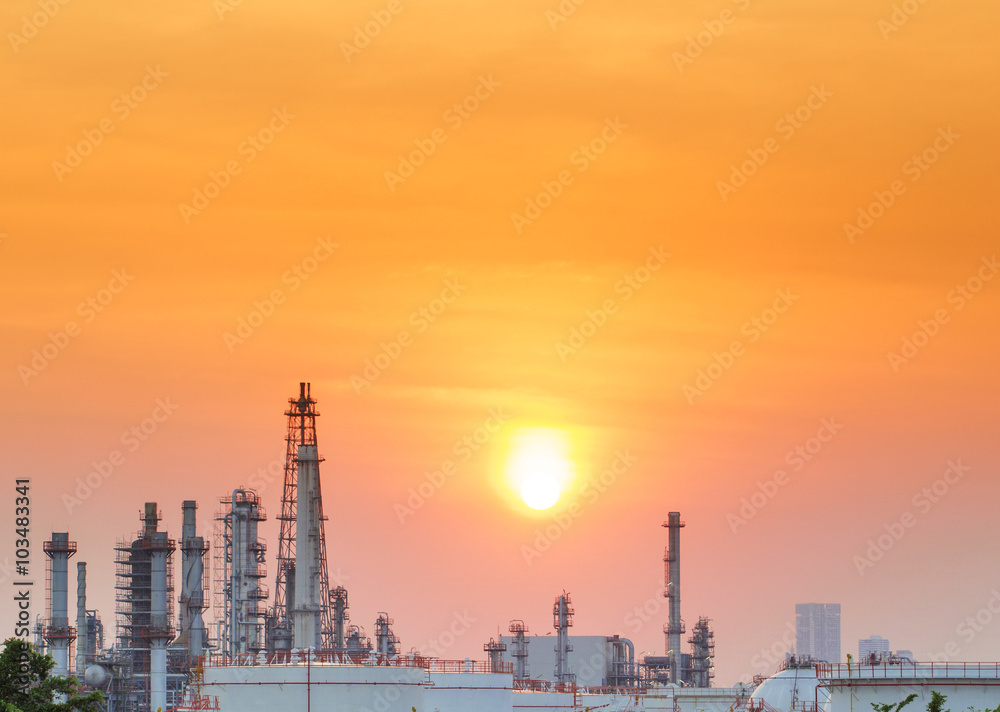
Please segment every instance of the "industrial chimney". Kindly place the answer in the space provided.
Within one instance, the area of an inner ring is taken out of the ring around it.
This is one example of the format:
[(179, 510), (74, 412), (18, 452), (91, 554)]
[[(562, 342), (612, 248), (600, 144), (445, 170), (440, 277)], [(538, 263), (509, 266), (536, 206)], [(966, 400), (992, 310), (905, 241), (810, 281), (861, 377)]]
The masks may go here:
[(168, 615), (168, 559), (175, 547), (175, 542), (169, 539), (166, 532), (156, 531), (158, 519), (156, 503), (145, 503), (145, 528), (143, 545), (149, 552), (151, 577), (150, 622), (149, 633), (150, 659), (150, 711), (167, 710), (167, 646), (174, 634)]
[(666, 636), (666, 654), (670, 661), (670, 682), (680, 684), (682, 667), (681, 636), (685, 631), (680, 609), (680, 529), (686, 525), (680, 521), (680, 512), (670, 512), (663, 526), (668, 529), (668, 546), (665, 551), (664, 559), (665, 565), (665, 590), (664, 595), (668, 600), (668, 622), (664, 628)]
[(322, 587), (321, 576), (322, 572), (320, 542), (321, 509), (319, 475), (319, 459), (316, 445), (301, 443), (298, 447), (298, 468), (296, 531), (295, 584), (295, 598), (292, 611), (295, 648), (321, 648), (321, 616), (322, 612), (321, 591)]
[(43, 549), (49, 560), (51, 575), (50, 589), (48, 593), (51, 613), (44, 630), (44, 637), (50, 648), (55, 664), (51, 673), (56, 676), (68, 675), (69, 649), (76, 632), (69, 624), (68, 613), (68, 560), (76, 553), (77, 547), (76, 542), (69, 542), (68, 533), (62, 533), (52, 533), (51, 539), (43, 543)]

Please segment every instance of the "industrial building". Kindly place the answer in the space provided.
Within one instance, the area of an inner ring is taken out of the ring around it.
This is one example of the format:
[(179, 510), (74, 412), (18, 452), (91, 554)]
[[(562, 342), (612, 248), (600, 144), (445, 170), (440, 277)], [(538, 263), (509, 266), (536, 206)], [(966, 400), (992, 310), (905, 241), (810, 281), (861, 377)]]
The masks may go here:
[[(157, 503), (147, 502), (140, 514), (140, 529), (115, 545), (116, 635), (108, 649), (99, 613), (87, 608), (86, 561), (77, 562), (77, 627), (71, 626), (68, 607), (69, 559), (79, 553), (68, 532), (55, 532), (43, 548), (48, 559), (46, 619), (36, 628), (37, 645), (54, 656), (57, 674), (73, 673), (106, 694), (108, 712), (291, 710), (321, 709), (338, 712), (435, 710), (439, 712), (608, 709), (684, 712), (838, 712), (856, 701), (888, 700), (905, 686), (927, 690), (951, 685), (967, 701), (1000, 690), (999, 666), (926, 666), (893, 658), (865, 667), (839, 665), (839, 604), (797, 605), (799, 650), (773, 677), (735, 688), (713, 688), (715, 644), (710, 619), (700, 615), (689, 632), (681, 615), (681, 513), (669, 512), (663, 561), (667, 619), (664, 625), (664, 653), (636, 658), (633, 642), (613, 630), (604, 635), (573, 635), (577, 621), (571, 594), (563, 590), (552, 602), (552, 630), (531, 632), (522, 619), (511, 620), (505, 634), (483, 644), (486, 660), (439, 660), (402, 645), (387, 611), (378, 613), (369, 639), (362, 626), (350, 620), (348, 590), (329, 584), (315, 401), (306, 382), (287, 408), (286, 459), (280, 506), (280, 534), (272, 572), (267, 567), (268, 548), (259, 531), (267, 516), (259, 493), (239, 485), (217, 502), (211, 551), (197, 530), (195, 500), (181, 501), (182, 529), (179, 543), (159, 527), (163, 517)], [(210, 578), (214, 600), (212, 623), (204, 621)], [(180, 550), (180, 590), (175, 589), (174, 562)], [(274, 596), (266, 583), (273, 576)]]

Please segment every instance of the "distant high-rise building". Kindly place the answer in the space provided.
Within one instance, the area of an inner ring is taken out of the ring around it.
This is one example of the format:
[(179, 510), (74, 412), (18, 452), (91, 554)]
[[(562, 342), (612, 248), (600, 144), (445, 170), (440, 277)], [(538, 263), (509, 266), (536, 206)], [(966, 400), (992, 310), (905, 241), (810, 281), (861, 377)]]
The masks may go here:
[(841, 608), (840, 604), (831, 604), (806, 603), (796, 605), (796, 654), (811, 656), (817, 660), (833, 663), (841, 662), (840, 618)]
[(890, 655), (890, 644), (888, 640), (878, 635), (873, 635), (868, 638), (860, 639), (859, 642), (858, 662), (865, 662), (874, 659), (880, 661)]

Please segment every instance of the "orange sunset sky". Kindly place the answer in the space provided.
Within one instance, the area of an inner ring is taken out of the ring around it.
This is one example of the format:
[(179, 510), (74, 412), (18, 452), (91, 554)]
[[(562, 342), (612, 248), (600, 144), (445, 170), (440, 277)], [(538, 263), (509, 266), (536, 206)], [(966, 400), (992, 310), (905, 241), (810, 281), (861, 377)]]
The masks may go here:
[[(775, 668), (798, 602), (840, 602), (844, 653), (873, 632), (927, 660), (952, 644), (953, 660), (1000, 660), (1000, 624), (967, 625), (1000, 591), (998, 314), (998, 5), (974, 0), (703, 0), (508, 0), (355, 2), (10, 0), (0, 7), (0, 141), (0, 449), (3, 591), (12, 592), (14, 479), (31, 479), (32, 578), (44, 582), (40, 543), (54, 530), (69, 531), (91, 573), (89, 597), (113, 635), (113, 544), (136, 530), (143, 502), (158, 501), (170, 532), (179, 537), (181, 500), (199, 500), (199, 529), (209, 538), (217, 500), (238, 485), (257, 486), (266, 505), (268, 549), (276, 552), (280, 481), (254, 473), (283, 458), (286, 401), (308, 380), (319, 403), (319, 435), (331, 573), (349, 589), (352, 619), (371, 634), (377, 611), (389, 611), (405, 650), (434, 641), (460, 616), (475, 619), (443, 656), (483, 658), (482, 643), (517, 617), (539, 635), (551, 630), (553, 597), (567, 589), (576, 607), (575, 634), (627, 635), (640, 653), (664, 653), (663, 522), (672, 510), (684, 518), (682, 610), (689, 629), (701, 614), (714, 620), (719, 686)], [(559, 503), (545, 512), (528, 509), (508, 479), (527, 427), (560, 433), (565, 450)], [(412, 492), (450, 462), (453, 473), (408, 515)], [(79, 483), (117, 451), (119, 463), (92, 493)], [(504, 424), (466, 450), (493, 412)], [(4, 593), (0, 619), (12, 621), (16, 608)]]

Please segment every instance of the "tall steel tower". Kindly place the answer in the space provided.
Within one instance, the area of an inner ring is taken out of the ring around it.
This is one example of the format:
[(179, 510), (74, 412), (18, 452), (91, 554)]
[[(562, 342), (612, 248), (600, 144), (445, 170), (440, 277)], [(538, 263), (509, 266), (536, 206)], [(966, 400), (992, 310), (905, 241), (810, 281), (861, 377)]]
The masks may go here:
[(668, 528), (668, 545), (664, 553), (665, 575), (665, 590), (664, 595), (668, 600), (668, 623), (663, 627), (666, 638), (666, 653), (670, 661), (670, 682), (680, 685), (682, 669), (682, 654), (680, 648), (681, 636), (686, 630), (681, 616), (680, 599), (680, 529), (686, 525), (681, 521), (679, 512), (670, 512), (662, 527)]
[[(317, 637), (322, 648), (334, 648), (334, 621), (331, 607), (325, 529), (320, 482), (315, 421), (319, 414), (315, 409), (316, 401), (310, 397), (310, 383), (300, 383), (299, 398), (289, 399), (285, 470), (274, 603), (277, 631), (275, 635), (277, 647), (289, 646), (298, 631), (296, 647), (312, 647), (302, 644), (301, 636)], [(317, 617), (319, 626), (314, 632), (312, 623)], [(308, 590), (296, 590), (303, 583)], [(301, 477), (303, 486), (301, 492), (299, 486)]]

